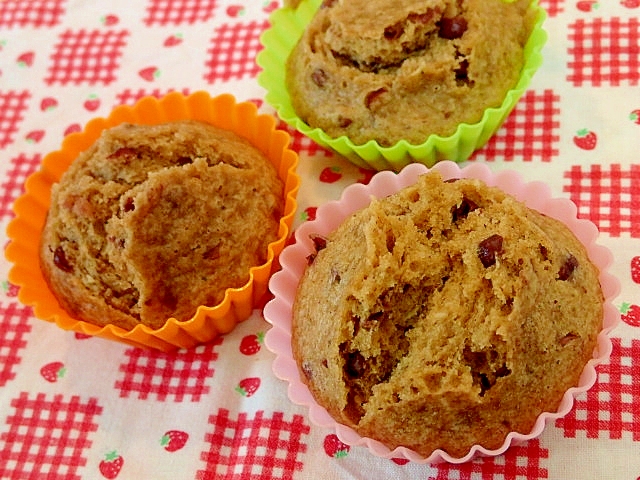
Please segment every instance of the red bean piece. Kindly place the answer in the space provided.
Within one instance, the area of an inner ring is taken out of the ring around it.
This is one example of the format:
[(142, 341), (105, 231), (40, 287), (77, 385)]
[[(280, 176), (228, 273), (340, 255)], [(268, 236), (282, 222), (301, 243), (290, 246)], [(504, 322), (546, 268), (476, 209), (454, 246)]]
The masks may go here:
[(495, 234), (480, 242), (478, 249), (478, 256), (484, 267), (488, 268), (496, 263), (496, 256), (503, 251), (503, 238), (499, 234)]
[(54, 265), (64, 272), (70, 273), (73, 271), (73, 267), (68, 260), (65, 253), (64, 249), (59, 245), (55, 250), (53, 256)]
[(455, 205), (452, 208), (452, 220), (455, 224), (459, 220), (467, 217), (469, 213), (477, 209), (478, 205), (474, 202), (468, 198), (464, 197), (460, 205), (459, 206)]
[(562, 281), (567, 281), (579, 264), (578, 260), (572, 255), (570, 254), (561, 267), (558, 273), (558, 279)]
[(447, 18), (443, 17), (440, 21), (439, 27), (439, 37), (450, 40), (461, 38), (467, 29), (467, 21), (463, 16), (459, 15), (451, 18)]
[(325, 86), (328, 80), (328, 76), (326, 72), (322, 69), (318, 68), (318, 69), (314, 70), (311, 75), (312, 80), (317, 86), (321, 88)]
[(387, 89), (383, 87), (373, 91), (369, 92), (365, 97), (365, 105), (367, 109), (369, 109), (374, 101), (375, 101), (382, 95), (387, 92)]
[(345, 371), (349, 377), (355, 379), (360, 378), (365, 374), (366, 361), (364, 357), (359, 353), (361, 352), (350, 352), (346, 359)]

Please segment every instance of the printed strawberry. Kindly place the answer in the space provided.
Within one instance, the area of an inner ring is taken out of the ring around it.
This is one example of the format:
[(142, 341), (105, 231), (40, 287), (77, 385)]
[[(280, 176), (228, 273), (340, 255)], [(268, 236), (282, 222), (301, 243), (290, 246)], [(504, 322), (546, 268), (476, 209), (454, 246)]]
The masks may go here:
[(45, 135), (45, 131), (43, 130), (36, 130), (29, 132), (25, 137), (26, 141), (29, 143), (38, 143)]
[(304, 221), (311, 221), (315, 219), (316, 217), (317, 207), (313, 206), (312, 206), (305, 208), (305, 209), (301, 214), (301, 220)]
[(640, 327), (640, 305), (632, 304), (625, 302), (620, 306), (621, 318), (624, 322), (631, 326)]
[(104, 459), (100, 461), (99, 466), (99, 470), (103, 477), (107, 479), (115, 479), (118, 475), (123, 467), (124, 461), (121, 455), (119, 455), (115, 450), (108, 453), (107, 454)]
[(258, 109), (261, 108), (264, 103), (264, 100), (260, 98), (250, 98), (246, 100), (253, 103), (254, 103)]
[(376, 172), (376, 171), (368, 169), (366, 169), (359, 167), (359, 172), (362, 176), (359, 180), (358, 178), (358, 183), (367, 184), (368, 184), (373, 176)]
[(160, 441), (161, 445), (166, 451), (170, 452), (174, 452), (183, 448), (185, 445), (189, 437), (188, 433), (178, 430), (170, 430), (165, 432)]
[(171, 47), (176, 46), (182, 43), (183, 39), (183, 38), (182, 34), (178, 33), (179, 34), (174, 34), (169, 36), (164, 39), (163, 45), (166, 47)]
[(409, 460), (405, 458), (399, 458), (395, 457), (391, 459), (391, 460), (398, 465), (405, 465), (410, 462), (409, 461)]
[(228, 16), (233, 18), (238, 17), (244, 14), (245, 11), (243, 5), (239, 5), (235, 4), (237, 5), (230, 5), (227, 7), (226, 12)]
[(35, 53), (32, 51), (27, 51), (29, 52), (25, 52), (18, 56), (16, 60), (18, 66), (23, 67), (31, 67), (33, 64), (35, 56)]
[(160, 76), (160, 72), (158, 68), (154, 66), (150, 66), (142, 69), (138, 72), (139, 76), (143, 79), (147, 81), (152, 81)]
[(59, 361), (55, 361), (49, 363), (45, 365), (40, 369), (40, 373), (43, 378), (47, 381), (51, 383), (55, 383), (59, 379), (63, 377), (66, 372), (66, 369), (63, 363)]
[(632, 9), (632, 8), (636, 8), (640, 7), (640, 0), (623, 0), (620, 2), (622, 6)]
[(251, 377), (241, 380), (239, 383), (234, 389), (243, 396), (248, 398), (252, 396), (258, 389), (261, 383), (261, 379), (257, 377)]
[(268, 0), (263, 3), (263, 4), (262, 8), (265, 13), (270, 13), (277, 9), (279, 5), (277, 1), (273, 0)]
[(597, 141), (597, 135), (593, 132), (585, 128), (578, 131), (573, 138), (574, 144), (580, 148), (586, 150), (592, 150), (596, 147)]
[(347, 456), (351, 446), (345, 444), (334, 434), (330, 434), (325, 437), (323, 445), (325, 453), (330, 457), (337, 458), (342, 458)]
[(259, 332), (256, 334), (250, 334), (243, 337), (240, 344), (239, 351), (243, 354), (249, 356), (253, 355), (259, 352), (264, 339), (264, 332)]
[(95, 94), (90, 94), (83, 104), (84, 108), (89, 111), (93, 111), (97, 110), (100, 106), (100, 101), (99, 97)]
[(74, 335), (75, 339), (79, 340), (83, 340), (87, 339), (92, 338), (92, 336), (84, 333), (79, 332), (75, 332)]
[(41, 111), (49, 111), (54, 109), (58, 106), (58, 102), (55, 98), (51, 97), (46, 97), (41, 100), (40, 107)]
[(640, 125), (640, 109), (634, 109), (629, 115), (629, 119), (636, 124)]
[(19, 289), (20, 288), (16, 285), (8, 281), (5, 281), (2, 283), (2, 287), (8, 297), (17, 297)]
[(64, 131), (63, 135), (66, 136), (73, 133), (79, 132), (83, 129), (82, 128), (80, 124), (75, 123), (68, 126)]
[(640, 256), (635, 256), (631, 259), (630, 263), (630, 267), (631, 277), (633, 281), (633, 282), (638, 283), (640, 284)]
[(596, 10), (599, 6), (598, 2), (595, 0), (581, 0), (576, 3), (576, 5), (577, 9), (585, 12), (589, 12), (593, 10)]
[(119, 23), (119, 17), (116, 15), (112, 14), (108, 14), (100, 18), (102, 24), (106, 26), (111, 26), (115, 25)]
[(331, 167), (326, 167), (320, 172), (319, 180), (324, 183), (334, 183), (341, 179), (342, 175), (340, 168), (341, 167), (335, 166)]

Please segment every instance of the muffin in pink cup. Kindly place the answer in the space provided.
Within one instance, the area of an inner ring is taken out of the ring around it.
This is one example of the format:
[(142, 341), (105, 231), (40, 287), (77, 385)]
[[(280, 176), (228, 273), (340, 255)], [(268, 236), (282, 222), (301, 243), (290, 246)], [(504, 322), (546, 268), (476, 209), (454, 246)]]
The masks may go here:
[(607, 359), (612, 349), (608, 334), (620, 319), (613, 302), (620, 283), (606, 271), (612, 260), (611, 252), (597, 243), (598, 229), (589, 221), (577, 219), (575, 206), (569, 199), (553, 198), (549, 188), (540, 182), (525, 183), (517, 173), (509, 171), (493, 174), (485, 165), (475, 164), (462, 168), (446, 160), (429, 169), (421, 164), (410, 165), (397, 174), (378, 172), (367, 186), (356, 184), (346, 188), (340, 200), (319, 207), (316, 219), (299, 226), (294, 241), (280, 256), (282, 270), (274, 275), (269, 285), (274, 297), (265, 307), (264, 316), (273, 325), (264, 342), (276, 355), (273, 372), (289, 383), (288, 395), (294, 403), (308, 406), (312, 423), (333, 429), (345, 444), (366, 446), (375, 455), (388, 458), (401, 457), (417, 462), (465, 462), (479, 455), (500, 455), (511, 445), (540, 435), (547, 421), (565, 416), (572, 407), (575, 395), (590, 388), (596, 380), (595, 365)]

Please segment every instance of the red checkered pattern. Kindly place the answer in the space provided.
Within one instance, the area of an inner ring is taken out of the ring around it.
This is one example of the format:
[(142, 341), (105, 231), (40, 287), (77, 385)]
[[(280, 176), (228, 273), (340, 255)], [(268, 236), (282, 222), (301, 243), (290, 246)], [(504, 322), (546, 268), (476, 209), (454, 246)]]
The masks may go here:
[(14, 367), (21, 363), (20, 351), (28, 345), (24, 337), (32, 330), (29, 321), (32, 315), (32, 310), (15, 303), (10, 303), (7, 305), (0, 303), (0, 387), (4, 386), (9, 381), (15, 377)]
[(21, 479), (76, 480), (82, 478), (76, 472), (88, 462), (82, 453), (92, 445), (89, 434), (99, 428), (94, 418), (102, 413), (102, 408), (94, 397), (83, 403), (77, 395), (65, 400), (62, 395), (55, 395), (50, 399), (43, 393), (36, 394), (35, 398), (30, 398), (28, 393), (24, 392), (10, 402), (15, 414), (7, 416), (6, 423), (10, 429), (0, 434), (0, 440), (3, 444), (0, 450), (0, 479)]
[(563, 175), (568, 180), (569, 184), (563, 187), (577, 207), (579, 216), (589, 219), (596, 224), (601, 232), (605, 232), (614, 237), (619, 237), (624, 234), (628, 234), (633, 238), (640, 238), (640, 165), (631, 164), (629, 170), (623, 170), (619, 164), (584, 166), (575, 165)]
[(278, 120), (278, 128), (286, 131), (291, 135), (290, 148), (301, 154), (306, 154), (309, 156), (321, 155), (325, 157), (329, 157), (333, 156), (333, 152), (319, 145), (312, 140), (284, 122)]
[(14, 91), (4, 92), (0, 91), (0, 149), (4, 148), (12, 142), (17, 131), (19, 122), (23, 120), (25, 112), (27, 108), (27, 103), (31, 96), (28, 90), (18, 92)]
[(63, 6), (66, 0), (4, 0), (0, 2), (0, 28), (25, 27), (50, 27), (59, 24), (61, 17), (64, 13)]
[[(126, 89), (116, 95), (117, 105), (132, 105), (145, 96), (152, 96), (156, 98), (160, 98), (171, 92), (176, 90), (174, 89), (165, 89), (167, 90), (155, 89), (147, 90), (142, 88), (137, 90)], [(180, 91), (182, 94), (187, 95), (191, 92), (185, 88)]]
[(150, 0), (146, 8), (147, 15), (144, 19), (145, 25), (169, 25), (192, 24), (198, 22), (204, 22), (210, 20), (213, 16), (218, 3), (214, 0)]
[(538, 160), (544, 162), (548, 162), (558, 154), (559, 130), (559, 96), (551, 90), (545, 90), (541, 92), (528, 91), (523, 95), (501, 127), (485, 146), (474, 153), (470, 160), (484, 160), (491, 161), (498, 160), (511, 161), (516, 160), (529, 161)]
[(211, 40), (210, 47), (207, 51), (209, 57), (205, 65), (208, 70), (204, 76), (205, 80), (210, 83), (218, 81), (227, 81), (233, 79), (252, 78), (256, 76), (260, 70), (255, 61), (256, 56), (262, 48), (259, 37), (269, 24), (268, 21), (254, 22), (247, 23), (225, 24), (215, 29), (215, 34)]
[(488, 480), (519, 480), (548, 479), (548, 470), (540, 464), (549, 457), (549, 451), (541, 446), (539, 440), (531, 440), (525, 444), (511, 447), (503, 456), (479, 458), (467, 463), (459, 465), (447, 464), (438, 465), (438, 474), (434, 477), (430, 476), (427, 480), (473, 480), (477, 479)]
[(275, 412), (272, 417), (265, 417), (264, 411), (258, 411), (253, 418), (249, 418), (246, 413), (239, 413), (237, 420), (230, 418), (228, 409), (219, 409), (217, 414), (209, 416), (209, 423), (213, 425), (213, 432), (205, 434), (205, 441), (211, 443), (209, 451), (201, 452), (201, 458), (206, 464), (205, 468), (197, 472), (197, 480), (223, 479), (228, 480), (251, 479), (255, 480), (292, 479), (295, 471), (301, 470), (303, 465), (298, 456), (307, 451), (307, 446), (301, 439), (311, 431), (301, 415), (293, 415), (291, 421), (285, 420), (282, 412)]
[(554, 17), (563, 12), (564, 10), (564, 0), (540, 0), (539, 5), (545, 9), (549, 17)]
[(125, 398), (134, 393), (141, 399), (147, 399), (150, 395), (154, 395), (158, 401), (165, 401), (171, 396), (175, 402), (181, 402), (188, 398), (195, 402), (199, 401), (202, 395), (207, 394), (211, 388), (204, 382), (213, 375), (214, 371), (210, 366), (211, 362), (217, 360), (218, 354), (213, 350), (222, 343), (222, 338), (218, 337), (215, 341), (190, 349), (177, 350), (177, 352), (165, 353), (158, 351), (132, 348), (125, 351), (125, 355), (129, 358), (128, 362), (120, 365), (119, 371), (123, 374), (123, 379), (115, 381), (115, 387), (120, 390), (120, 396)]
[(119, 66), (119, 61), (129, 33), (127, 30), (83, 30), (76, 31), (67, 30), (61, 34), (51, 57), (52, 62), (48, 68), (48, 76), (44, 79), (47, 84), (76, 85), (84, 83), (92, 85), (97, 84), (107, 85), (116, 80), (116, 72)]
[(4, 182), (0, 183), (0, 217), (13, 215), (12, 206), (13, 202), (24, 192), (24, 183), (26, 179), (39, 165), (41, 161), (41, 157), (39, 154), (28, 156), (23, 153), (18, 156), (10, 160), (10, 167), (6, 174)]
[(591, 20), (580, 19), (569, 25), (569, 33), (568, 37), (571, 45), (568, 50), (570, 57), (568, 64), (570, 72), (566, 79), (577, 87), (587, 83), (594, 86), (609, 85), (616, 86), (624, 84), (631, 85), (638, 85), (640, 80), (640, 21), (636, 15), (624, 20), (616, 17), (609, 19), (595, 18)]
[(617, 338), (612, 339), (614, 346), (609, 363), (598, 367), (599, 375), (599, 382), (585, 394), (577, 398), (574, 409), (565, 417), (556, 421), (556, 426), (564, 431), (564, 437), (575, 438), (578, 431), (585, 432), (587, 438), (598, 438), (621, 439), (625, 431), (633, 441), (640, 441), (640, 367), (637, 362), (640, 357), (640, 340), (622, 341)]

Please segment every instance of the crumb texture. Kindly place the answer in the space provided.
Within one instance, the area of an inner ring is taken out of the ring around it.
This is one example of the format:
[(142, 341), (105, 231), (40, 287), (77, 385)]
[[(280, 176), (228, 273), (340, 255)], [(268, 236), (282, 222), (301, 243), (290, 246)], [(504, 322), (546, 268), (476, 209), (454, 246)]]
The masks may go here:
[(99, 325), (114, 324), (126, 329), (142, 324), (159, 329), (169, 317), (187, 321), (199, 305), (214, 305), (222, 301), (226, 287), (241, 287), (249, 278), (249, 269), (264, 262), (267, 257), (267, 244), (276, 239), (282, 208), (282, 185), (273, 166), (261, 152), (235, 134), (200, 122), (184, 121), (149, 126), (125, 124), (106, 130), (93, 146), (79, 155), (52, 190), (52, 201), (41, 241), (41, 265), (47, 281), (65, 309), (75, 317)]
[(316, 242), (318, 253), (311, 256), (298, 288), (293, 309), (293, 353), (304, 378), (317, 401), (335, 418), (363, 435), (380, 440), (392, 449), (402, 444), (428, 457), (437, 447), (455, 456), (464, 456), (474, 444), (497, 449), (511, 430), (528, 434), (540, 412), (555, 411), (566, 389), (577, 384), (583, 367), (592, 356), (602, 323), (603, 299), (596, 268), (589, 260), (584, 247), (563, 223), (534, 211), (497, 189), (471, 178), (444, 183), (436, 172), (421, 176), (416, 184), (351, 215), (329, 238)]
[(421, 144), (431, 134), (450, 136), (461, 122), (474, 123), (480, 120), (485, 109), (501, 105), (508, 90), (515, 86), (524, 62), (523, 48), (531, 31), (532, 21), (528, 0), (507, 3), (502, 0), (402, 0), (393, 2), (369, 0), (325, 0), (287, 60), (287, 85), (293, 106), (300, 118), (312, 127), (319, 127), (333, 137), (346, 135), (357, 145), (374, 139), (383, 145), (391, 145), (402, 139)]

